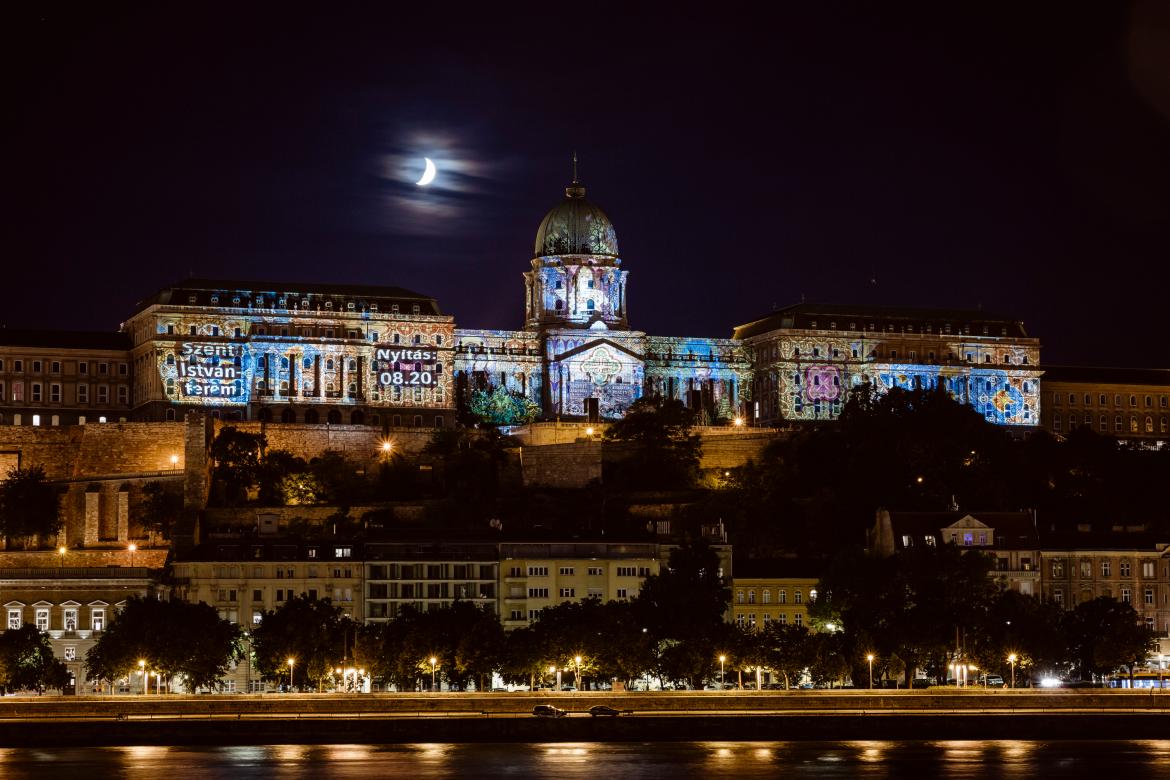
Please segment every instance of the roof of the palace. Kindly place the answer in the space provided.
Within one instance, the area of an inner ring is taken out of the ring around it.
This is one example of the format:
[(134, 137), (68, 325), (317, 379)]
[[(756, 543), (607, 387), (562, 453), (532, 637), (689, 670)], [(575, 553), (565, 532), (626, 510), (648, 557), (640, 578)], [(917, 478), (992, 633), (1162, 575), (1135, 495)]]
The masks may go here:
[(565, 189), (565, 199), (551, 209), (542, 220), (537, 231), (534, 248), (534, 257), (543, 257), (565, 255), (592, 255), (616, 258), (619, 254), (616, 233), (612, 223), (602, 209), (585, 199), (585, 188), (575, 181)]
[(1148, 385), (1170, 387), (1170, 369), (1067, 366), (1043, 366), (1043, 382), (1069, 382), (1103, 384)]
[[(735, 327), (733, 338), (744, 339), (776, 330), (824, 330), (890, 332), (921, 332), (941, 335), (1028, 338), (1022, 321), (980, 310), (942, 309), (864, 305), (798, 303), (779, 309), (761, 318)], [(944, 332), (948, 328), (954, 329), (952, 334)]]
[(128, 334), (117, 332), (76, 331), (54, 330), (25, 330), (0, 328), (0, 346), (119, 350), (127, 350), (132, 346)]
[[(137, 304), (135, 313), (155, 304), (167, 304), (248, 308), (279, 308), (277, 301), (307, 300), (364, 303), (381, 303), (406, 302), (421, 305), (421, 314), (440, 315), (441, 311), (435, 298), (399, 287), (356, 284), (343, 284), (262, 280), (235, 280), (191, 278), (178, 281), (160, 290)], [(238, 304), (226, 300), (211, 301), (213, 295), (220, 296), (226, 293), (241, 299)], [(287, 308), (295, 308), (290, 302)], [(196, 297), (193, 303), (188, 299)]]

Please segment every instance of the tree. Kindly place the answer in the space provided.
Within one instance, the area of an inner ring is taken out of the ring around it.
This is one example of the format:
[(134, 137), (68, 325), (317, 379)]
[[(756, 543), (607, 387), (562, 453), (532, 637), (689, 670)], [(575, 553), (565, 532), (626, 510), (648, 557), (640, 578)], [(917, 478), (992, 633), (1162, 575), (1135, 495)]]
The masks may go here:
[(303, 459), (285, 450), (269, 450), (264, 452), (256, 473), (258, 484), (258, 500), (263, 505), (296, 505), (317, 503), (317, 491), (305, 485), (303, 478), (307, 469), (307, 464)]
[(132, 597), (115, 617), (87, 655), (86, 664), (90, 677), (112, 681), (130, 676), (140, 669), (140, 660), (148, 671), (156, 671), (169, 680), (179, 678), (188, 690), (217, 686), (230, 669), (233, 661), (241, 657), (240, 634), (237, 626), (219, 617), (215, 609), (207, 604)]
[(230, 426), (222, 429), (213, 442), (211, 448), (211, 457), (213, 465), (213, 478), (217, 484), (221, 500), (227, 505), (236, 505), (246, 500), (248, 490), (256, 484), (261, 477), (263, 453), (267, 445), (267, 438), (262, 434), (247, 433)]
[(18, 468), (11, 469), (0, 486), (0, 531), (6, 539), (19, 538), (25, 540), (35, 537), (43, 538), (57, 533), (61, 527), (60, 494), (58, 489), (47, 480), (43, 466), (34, 465), (24, 469)]
[(1064, 626), (1069, 646), (1083, 680), (1087, 674), (1095, 677), (1112, 673), (1125, 666), (1132, 677), (1133, 669), (1148, 657), (1154, 634), (1143, 622), (1131, 605), (1105, 596), (1078, 604), (1074, 610), (1065, 614)]
[(1011, 590), (1004, 590), (996, 596), (983, 621), (970, 628), (966, 633), (967, 647), (980, 669), (1001, 674), (1007, 680), (1011, 671), (1010, 655), (1016, 655), (1017, 681), (1025, 680), (1032, 670), (1056, 670), (1067, 663), (1070, 657), (1068, 642), (1063, 628), (1064, 612), (1057, 604)]
[(67, 685), (69, 677), (65, 664), (56, 659), (48, 636), (28, 623), (17, 629), (10, 629), (0, 634), (0, 690), (6, 693), (23, 690), (63, 689)]
[(784, 677), (784, 683), (786, 690), (799, 680), (804, 670), (814, 665), (816, 659), (812, 636), (805, 626), (773, 621), (765, 629), (763, 639), (766, 663), (776, 673)]
[(869, 653), (888, 659), (896, 655), (905, 665), (906, 683), (915, 668), (930, 668), (938, 672), (945, 670), (946, 657), (963, 633), (985, 624), (999, 587), (988, 575), (991, 565), (989, 557), (977, 551), (966, 551), (948, 543), (940, 548), (918, 547), (903, 550), (889, 558), (868, 557), (855, 551), (846, 551), (832, 561), (819, 585), (817, 600), (809, 609), (815, 625), (843, 631), (842, 644), (847, 663), (851, 663), (856, 677), (865, 670), (864, 656)]
[(252, 631), (252, 646), (256, 661), (256, 668), (265, 679), (276, 681), (289, 678), (288, 660), (293, 659), (295, 672), (294, 683), (303, 688), (309, 682), (321, 687), (326, 679), (332, 675), (335, 664), (343, 656), (346, 637), (353, 632), (352, 622), (328, 599), (312, 599), (302, 594), (285, 601), (277, 610), (264, 612), (261, 624)]
[(153, 534), (164, 539), (170, 539), (171, 530), (181, 517), (183, 509), (183, 497), (181, 493), (169, 489), (161, 482), (155, 481), (146, 484), (143, 489), (144, 497), (141, 507), (142, 524)]
[(524, 395), (508, 391), (505, 387), (500, 386), (489, 389), (472, 391), (468, 410), (481, 422), (493, 425), (505, 426), (522, 425), (532, 422), (540, 413), (540, 406)]
[(605, 440), (625, 444), (628, 450), (627, 454), (615, 462), (606, 464), (605, 482), (641, 489), (671, 489), (692, 487), (697, 481), (701, 451), (700, 437), (692, 432), (696, 415), (678, 399), (644, 395), (633, 403), (623, 418), (611, 424), (605, 433)]
[(693, 687), (699, 687), (709, 674), (718, 651), (716, 644), (723, 637), (724, 615), (728, 607), (730, 592), (721, 577), (718, 556), (706, 542), (700, 539), (686, 542), (672, 550), (667, 568), (646, 578), (634, 603), (634, 613), (657, 646), (659, 663), (665, 675), (675, 679), (684, 679)]

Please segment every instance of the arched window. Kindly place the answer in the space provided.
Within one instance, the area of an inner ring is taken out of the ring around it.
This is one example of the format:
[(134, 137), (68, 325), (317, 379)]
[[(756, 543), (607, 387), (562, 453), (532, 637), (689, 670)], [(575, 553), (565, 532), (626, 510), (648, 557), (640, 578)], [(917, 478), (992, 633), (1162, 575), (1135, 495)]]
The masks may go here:
[(1168, 432), (1168, 421), (1167, 417), (1163, 416), (1160, 419), (1160, 432), (1164, 434)]
[(281, 423), (294, 423), (296, 419), (295, 411), (290, 408), (284, 408), (281, 413)]
[(272, 410), (268, 407), (264, 407), (260, 409), (259, 415), (259, 419), (263, 422), (270, 422), (272, 418)]
[(335, 365), (334, 360), (331, 358), (326, 360), (326, 370), (330, 371), (334, 370)]
[(1145, 419), (1145, 431), (1148, 435), (1154, 433), (1154, 426), (1152, 417), (1147, 416)]
[(350, 383), (347, 389), (348, 391), (348, 397), (352, 398), (356, 398), (357, 394), (357, 387), (356, 383)]
[(313, 409), (310, 409), (305, 412), (304, 418), (304, 422), (308, 424), (317, 424), (319, 421), (319, 416), (317, 411)]
[(589, 299), (586, 303), (587, 310), (592, 311), (595, 309), (595, 300)]
[(167, 353), (166, 358), (166, 365), (171, 366), (175, 365), (175, 358), (174, 354)]
[(174, 408), (168, 408), (165, 412), (165, 419), (168, 421), (172, 421), (176, 419), (176, 414)]
[(328, 413), (327, 420), (329, 424), (340, 424), (341, 420), (341, 414), (339, 410), (335, 409), (331, 409)]
[(1121, 433), (1123, 430), (1123, 417), (1120, 415), (1116, 415), (1114, 419), (1114, 429), (1116, 433)]
[(175, 380), (169, 377), (166, 381), (166, 395), (174, 395), (175, 391)]
[(415, 415), (413, 419), (413, 426), (420, 429), (423, 425), (423, 419), (421, 415)]
[(1108, 433), (1108, 419), (1107, 415), (1101, 415), (1099, 418), (1099, 431), (1102, 433)]
[(555, 289), (559, 290), (564, 288), (563, 287), (563, 281), (558, 279), (555, 283)]
[(1139, 433), (1138, 422), (1136, 416), (1131, 415), (1130, 420), (1130, 424), (1129, 428), (1131, 433)]
[(563, 310), (564, 306), (564, 302), (559, 299), (555, 301), (555, 309), (558, 311)]
[(357, 370), (357, 361), (351, 358), (348, 362), (348, 371), (353, 372)]

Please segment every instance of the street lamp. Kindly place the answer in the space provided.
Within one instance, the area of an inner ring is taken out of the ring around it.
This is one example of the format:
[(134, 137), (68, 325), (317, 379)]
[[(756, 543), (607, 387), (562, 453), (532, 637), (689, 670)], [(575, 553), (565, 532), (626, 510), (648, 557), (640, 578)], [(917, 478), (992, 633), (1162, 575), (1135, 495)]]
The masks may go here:
[(127, 548), (129, 553), (130, 563), (131, 569), (134, 565), (134, 554), (137, 549), (137, 545), (134, 543), (130, 543)]
[(170, 457), (170, 461), (172, 469), (177, 469), (179, 460), (179, 456), (176, 454), (172, 454)]
[(725, 666), (726, 656), (721, 654), (719, 657), (719, 661), (721, 666), (720, 679), (720, 686), (721, 690), (725, 690), (725, 681), (724, 670)]
[(1011, 686), (1014, 690), (1015, 684), (1015, 666), (1017, 659), (1017, 655), (1014, 653), (1010, 653), (1007, 660), (1008, 660), (1011, 666)]
[(436, 670), (437, 658), (432, 655), (429, 660), (432, 667), (432, 692), (435, 688), (436, 680)]
[(740, 416), (736, 416), (733, 421), (733, 424), (737, 427), (742, 427), (745, 423), (744, 419)]
[(869, 672), (869, 689), (873, 690), (873, 663), (875, 658), (874, 654), (870, 653), (871, 654), (867, 654), (866, 658), (868, 662)]
[(57, 551), (59, 555), (59, 567), (63, 569), (64, 559), (65, 555), (67, 551), (66, 547), (62, 545), (58, 549)]
[(381, 451), (385, 454), (390, 454), (392, 450), (393, 445), (391, 441), (387, 440), (381, 443)]
[(575, 686), (579, 692), (581, 690), (580, 665), (583, 658), (579, 655), (574, 656), (575, 668)]
[(293, 692), (294, 678), (294, 671), (295, 659), (290, 656), (287, 660), (287, 664), (289, 668), (290, 680), (289, 689), (290, 687), (290, 693)]
[(148, 693), (147, 688), (147, 681), (145, 669), (146, 661), (141, 659), (137, 662), (142, 676), (143, 684), (143, 695), (146, 695)]

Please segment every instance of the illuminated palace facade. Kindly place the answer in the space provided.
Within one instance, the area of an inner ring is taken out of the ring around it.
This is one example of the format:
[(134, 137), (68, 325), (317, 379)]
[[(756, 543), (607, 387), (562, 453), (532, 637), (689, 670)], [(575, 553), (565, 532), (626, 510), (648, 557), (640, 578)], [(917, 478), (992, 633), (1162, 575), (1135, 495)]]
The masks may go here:
[(122, 329), (130, 338), (134, 416), (139, 419), (173, 420), (187, 409), (204, 409), (223, 419), (256, 419), (265, 421), (427, 427), (443, 427), (454, 422), (454, 318), (442, 314), (435, 299), (397, 288), (347, 285), (251, 283), (192, 279), (165, 288), (141, 303)]
[(802, 304), (781, 309), (764, 318), (735, 328), (735, 335), (749, 353), (753, 364), (752, 417), (760, 425), (777, 425), (789, 421), (831, 420), (837, 418), (851, 389), (867, 382), (878, 391), (944, 388), (954, 399), (970, 405), (990, 422), (1010, 426), (1032, 427), (1041, 424), (1039, 340), (1028, 336), (1021, 322), (974, 311), (964, 311)]
[(615, 229), (604, 212), (585, 198), (585, 189), (576, 179), (565, 191), (565, 198), (548, 212), (538, 227), (530, 269), (524, 273), (524, 328), (520, 330), (456, 330), (456, 370), (469, 390), (503, 387), (537, 403), (546, 419), (572, 418), (601, 419), (621, 417), (635, 400), (646, 394), (677, 398), (699, 413), (701, 422), (728, 421), (739, 413), (750, 389), (751, 366), (741, 343), (733, 339), (655, 337), (629, 328), (627, 287), (628, 275), (621, 260)]
[[(224, 419), (427, 428), (453, 425), (459, 408), (476, 391), (500, 386), (533, 400), (545, 420), (598, 420), (618, 418), (644, 394), (676, 398), (698, 413), (700, 422), (719, 425), (740, 416), (752, 425), (779, 426), (837, 418), (852, 388), (867, 382), (879, 390), (941, 387), (994, 423), (1024, 429), (1045, 426), (1060, 434), (1055, 413), (1041, 414), (1040, 344), (1018, 321), (981, 312), (808, 304), (793, 305), (738, 327), (727, 339), (651, 336), (630, 327), (627, 271), (613, 224), (575, 179), (539, 224), (524, 283), (522, 328), (515, 330), (459, 329), (433, 298), (394, 287), (188, 279), (165, 288), (140, 303), (118, 333), (99, 341), (5, 338), (0, 329), (0, 422), (28, 425), (64, 425), (101, 421), (178, 419), (194, 408)], [(1166, 427), (1160, 405), (1136, 423), (1162, 446)], [(1092, 391), (1094, 397), (1133, 396), (1165, 405), (1165, 382), (1153, 392)], [(1082, 377), (1068, 377), (1061, 397), (1074, 395)], [(1127, 408), (1123, 432), (1133, 433)]]

